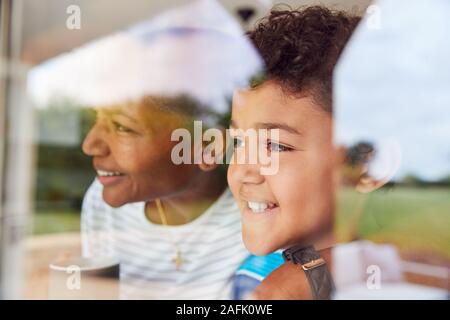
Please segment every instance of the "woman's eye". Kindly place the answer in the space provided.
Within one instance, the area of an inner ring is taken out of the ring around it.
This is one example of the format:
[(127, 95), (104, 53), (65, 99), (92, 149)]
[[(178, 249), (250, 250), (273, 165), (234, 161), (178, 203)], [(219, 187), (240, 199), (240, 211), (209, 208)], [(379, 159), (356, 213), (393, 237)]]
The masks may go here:
[(292, 151), (293, 149), (284, 145), (273, 142), (268, 142), (267, 145), (267, 149), (272, 152), (279, 152)]
[(124, 126), (117, 122), (113, 121), (113, 124), (114, 128), (117, 132), (128, 133), (132, 133), (135, 132), (131, 129)]
[(244, 144), (243, 140), (237, 137), (233, 137), (233, 147), (235, 148), (239, 148), (243, 146)]

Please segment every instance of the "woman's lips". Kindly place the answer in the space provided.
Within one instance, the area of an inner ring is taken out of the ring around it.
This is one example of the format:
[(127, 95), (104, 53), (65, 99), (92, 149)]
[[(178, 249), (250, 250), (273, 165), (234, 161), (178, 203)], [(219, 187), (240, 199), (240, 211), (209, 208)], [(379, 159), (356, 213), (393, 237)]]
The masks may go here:
[(125, 178), (125, 175), (119, 172), (102, 170), (97, 170), (97, 178), (103, 186), (110, 186), (114, 185), (118, 183)]

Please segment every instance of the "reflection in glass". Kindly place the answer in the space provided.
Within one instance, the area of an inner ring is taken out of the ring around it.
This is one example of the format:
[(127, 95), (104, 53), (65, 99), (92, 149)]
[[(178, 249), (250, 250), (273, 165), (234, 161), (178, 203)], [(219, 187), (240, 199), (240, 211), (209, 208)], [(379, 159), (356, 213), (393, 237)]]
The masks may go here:
[[(450, 146), (450, 95), (448, 89), (450, 85), (450, 43), (442, 40), (450, 26), (448, 21), (449, 3), (442, 1), (381, 1), (376, 4), (381, 18), (381, 28), (373, 28), (368, 14), (357, 30), (336, 70), (335, 79), (335, 143), (346, 150), (347, 162), (341, 174), (343, 185), (340, 190), (336, 230), (337, 238), (341, 241), (366, 239), (379, 243), (395, 244), (401, 259), (398, 264), (407, 279), (429, 286), (448, 287), (446, 270), (450, 265)], [(396, 288), (383, 297), (427, 297), (426, 286), (419, 291)], [(368, 297), (377, 297), (376, 292), (362, 288), (360, 294), (365, 290)], [(429, 297), (439, 297), (430, 288)], [(417, 22), (427, 16), (427, 24)], [(441, 267), (425, 266), (417, 263), (436, 265)]]

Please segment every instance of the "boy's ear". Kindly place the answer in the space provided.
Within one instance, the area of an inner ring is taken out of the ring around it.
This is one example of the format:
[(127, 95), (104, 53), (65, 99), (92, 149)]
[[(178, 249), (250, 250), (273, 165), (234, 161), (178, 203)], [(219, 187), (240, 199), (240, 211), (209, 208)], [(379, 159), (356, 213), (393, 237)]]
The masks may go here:
[(398, 144), (391, 141), (383, 141), (376, 144), (364, 142), (358, 143), (351, 147), (337, 147), (337, 168), (341, 164), (340, 171), (341, 180), (347, 185), (353, 186), (358, 192), (365, 193), (371, 192), (381, 187), (390, 181), (397, 171), (400, 166), (401, 158), (400, 148)]
[(391, 141), (384, 141), (376, 145), (374, 156), (362, 167), (363, 171), (362, 171), (358, 182), (356, 186), (356, 190), (362, 193), (369, 193), (383, 186), (391, 180), (399, 169), (401, 161), (401, 153), (399, 144)]
[(378, 180), (366, 174), (363, 174), (360, 178), (358, 183), (355, 188), (358, 192), (363, 193), (369, 193), (381, 187), (386, 184), (389, 180), (388, 179), (382, 180)]

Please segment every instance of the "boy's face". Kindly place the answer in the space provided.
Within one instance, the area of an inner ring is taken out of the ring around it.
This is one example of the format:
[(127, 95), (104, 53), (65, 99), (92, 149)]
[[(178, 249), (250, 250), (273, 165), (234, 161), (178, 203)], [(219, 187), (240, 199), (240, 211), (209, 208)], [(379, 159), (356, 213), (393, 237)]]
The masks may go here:
[[(279, 128), (278, 144), (268, 142), (267, 149), (273, 155), (276, 151), (279, 157), (278, 171), (272, 175), (261, 175), (259, 164), (236, 164), (233, 158), (228, 172), (228, 182), (241, 210), (244, 242), (250, 251), (261, 256), (294, 244), (311, 244), (326, 232), (332, 230), (334, 195), (333, 191), (334, 149), (332, 142), (332, 120), (330, 115), (314, 104), (310, 97), (292, 98), (283, 93), (280, 87), (273, 82), (267, 82), (255, 89), (237, 92), (233, 98), (232, 117), (232, 128), (241, 129)], [(235, 142), (235, 157), (237, 148), (247, 148), (245, 144)]]
[(131, 104), (110, 108), (98, 108), (96, 122), (86, 137), (83, 144), (83, 152), (93, 157), (93, 165), (97, 173), (97, 178), (104, 185), (103, 194), (104, 201), (115, 208), (131, 202), (146, 201), (180, 191), (186, 187), (198, 168), (194, 165), (175, 165), (171, 159), (171, 151), (176, 142), (171, 142), (171, 134), (173, 130), (184, 125), (182, 119), (173, 113), (165, 111), (153, 106), (138, 104)]

